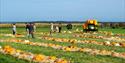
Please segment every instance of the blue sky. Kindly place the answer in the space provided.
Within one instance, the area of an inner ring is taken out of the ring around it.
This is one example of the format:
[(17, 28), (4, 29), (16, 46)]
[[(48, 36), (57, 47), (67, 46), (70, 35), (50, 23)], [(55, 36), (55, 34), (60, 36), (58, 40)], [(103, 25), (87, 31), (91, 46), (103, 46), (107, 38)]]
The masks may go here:
[(96, 19), (100, 21), (125, 21), (125, 0), (0, 0), (0, 20), (1, 22), (8, 21), (52, 21), (83, 21), (89, 19)]

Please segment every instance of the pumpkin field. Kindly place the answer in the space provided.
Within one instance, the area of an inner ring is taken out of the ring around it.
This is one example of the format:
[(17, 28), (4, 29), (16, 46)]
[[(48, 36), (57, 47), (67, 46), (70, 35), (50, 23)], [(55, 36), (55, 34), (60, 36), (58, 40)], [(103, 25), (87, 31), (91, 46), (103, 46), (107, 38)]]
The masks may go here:
[(34, 33), (35, 38), (27, 37), (25, 27), (17, 27), (17, 35), (12, 35), (12, 27), (1, 27), (0, 30), (0, 63), (125, 63), (125, 29), (121, 28), (114, 28), (116, 29), (108, 28), (98, 28), (100, 29), (96, 32), (83, 32), (82, 27), (78, 25), (77, 26), (73, 26), (73, 29), (71, 30), (67, 30), (65, 26), (62, 27), (62, 29), (61, 33), (57, 33), (55, 32), (50, 35), (50, 26), (45, 26), (37, 27), (35, 32)]

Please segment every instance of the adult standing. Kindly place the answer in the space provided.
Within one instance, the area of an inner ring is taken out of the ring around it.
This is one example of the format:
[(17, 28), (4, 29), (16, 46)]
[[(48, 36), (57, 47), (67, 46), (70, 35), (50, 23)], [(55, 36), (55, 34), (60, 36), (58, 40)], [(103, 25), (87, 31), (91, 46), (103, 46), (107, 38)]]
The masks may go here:
[(33, 23), (30, 23), (29, 28), (29, 37), (31, 35), (33, 39), (34, 37), (34, 30)]
[(59, 24), (59, 33), (61, 33), (62, 28), (62, 24), (60, 22)]
[(29, 28), (30, 24), (28, 23), (26, 23), (26, 31), (28, 37), (29, 35)]
[(51, 32), (55, 31), (54, 30), (54, 25), (55, 24), (51, 23)]
[(52, 36), (52, 34), (54, 31), (54, 24), (52, 23), (50, 23), (50, 36)]
[(34, 22), (33, 25), (34, 32), (36, 32), (36, 26)]
[(13, 35), (16, 35), (16, 24), (14, 24), (13, 23), (12, 28)]
[(57, 24), (56, 28), (56, 32), (59, 32), (59, 26)]

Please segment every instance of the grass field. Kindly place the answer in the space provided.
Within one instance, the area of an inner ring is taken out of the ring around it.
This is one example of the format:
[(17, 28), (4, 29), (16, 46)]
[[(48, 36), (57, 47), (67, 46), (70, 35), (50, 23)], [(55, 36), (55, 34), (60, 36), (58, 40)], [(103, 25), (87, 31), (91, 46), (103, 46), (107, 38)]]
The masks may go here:
[[(116, 57), (109, 56), (105, 55), (107, 56), (97, 55), (92, 55), (88, 53), (80, 52), (70, 52), (61, 50), (57, 50), (50, 47), (45, 47), (35, 46), (22, 44), (16, 43), (0, 42), (1, 47), (2, 46), (9, 45), (17, 49), (23, 50), (24, 51), (31, 52), (37, 54), (43, 54), (49, 56), (55, 56), (59, 58), (63, 58), (71, 61), (71, 63), (125, 63), (125, 59)], [(17, 28), (17, 33), (25, 35), (25, 37), (15, 38), (16, 39), (23, 39), (27, 40), (26, 39), (31, 41), (34, 42), (47, 43), (51, 43), (60, 45), (64, 46), (68, 46), (73, 45), (70, 43), (62, 42), (58, 42), (47, 40), (37, 38), (40, 37), (44, 36), (38, 33), (45, 32), (49, 32), (50, 30), (50, 28), (48, 27), (40, 27), (41, 28), (37, 28), (35, 35), (35, 38), (34, 39), (30, 38), (29, 39), (26, 35), (25, 28)], [(109, 46), (100, 45), (92, 44), (79, 44), (78, 43), (74, 44), (74, 45), (78, 47), (91, 48), (102, 50), (104, 49), (105, 50), (109, 50), (109, 51), (113, 50), (120, 53), (124, 53), (125, 51), (125, 47)], [(0, 53), (0, 63), (33, 63), (35, 62), (31, 62), (21, 59), (15, 58), (9, 55), (5, 55)], [(89, 40), (104, 41), (103, 39), (86, 38), (72, 37), (73, 33), (71, 34), (67, 33), (63, 34), (65, 33), (53, 33), (53, 37), (66, 38), (72, 39), (85, 40), (85, 39)], [(5, 40), (9, 38), (13, 38), (11, 37), (4, 36), (1, 34), (11, 34), (12, 32), (11, 28), (5, 27), (7, 28), (0, 28), (0, 39), (5, 39)], [(118, 33), (123, 34), (125, 34), (125, 29), (120, 28), (118, 29), (102, 28), (104, 29), (98, 29), (101, 31), (105, 31), (112, 32), (116, 34)], [(76, 28), (72, 28), (74, 29), (70, 31), (74, 31), (77, 28), (79, 28), (79, 30), (83, 30), (82, 29), (81, 27), (74, 27)], [(65, 29), (67, 28), (63, 27), (63, 31), (67, 30)], [(124, 36), (123, 38), (125, 38)]]

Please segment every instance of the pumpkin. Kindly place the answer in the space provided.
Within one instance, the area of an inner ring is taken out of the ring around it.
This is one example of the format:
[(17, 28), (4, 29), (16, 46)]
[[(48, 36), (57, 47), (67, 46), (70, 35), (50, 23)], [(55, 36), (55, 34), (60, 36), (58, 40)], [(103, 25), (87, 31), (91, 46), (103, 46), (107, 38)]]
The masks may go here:
[(57, 59), (56, 63), (70, 63), (66, 60), (60, 60), (62, 59), (58, 60)]
[(99, 54), (100, 52), (100, 55), (111, 55), (112, 52), (105, 50), (100, 50)]
[(114, 57), (119, 57), (120, 54), (116, 52), (112, 52), (111, 56), (112, 55)]
[(71, 48), (67, 47), (65, 47), (64, 50), (67, 51), (71, 51)]
[(44, 61), (45, 56), (40, 54), (38, 54), (34, 56), (33, 59), (34, 60), (38, 62), (42, 61), (43, 59)]
[(25, 43), (26, 41), (26, 43), (31, 41), (27, 40), (24, 40)]
[(121, 43), (119, 44), (123, 47), (125, 47), (125, 43)]
[(54, 60), (58, 59), (54, 56), (50, 56), (49, 59)]
[(110, 45), (112, 44), (108, 41), (104, 42), (104, 45)]
[(113, 46), (117, 44), (117, 42), (111, 42), (111, 43)]
[(4, 49), (6, 53), (12, 54), (13, 53), (15, 49), (7, 45), (8, 46), (4, 46)]
[(120, 57), (125, 58), (125, 53), (121, 53)]

